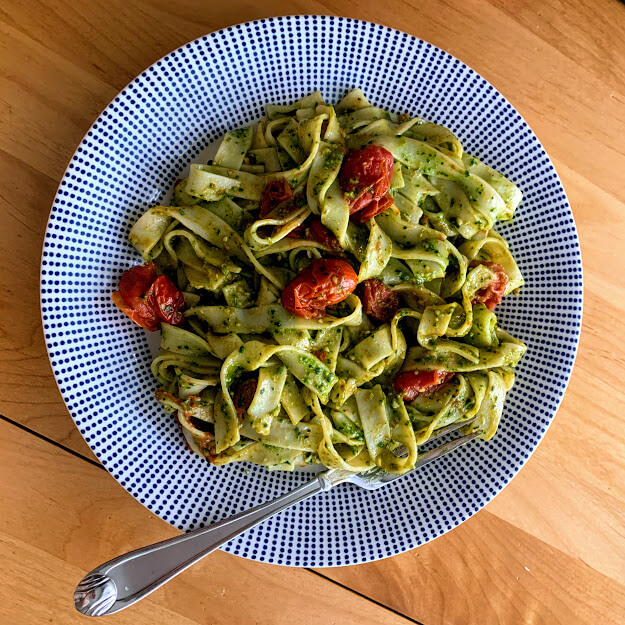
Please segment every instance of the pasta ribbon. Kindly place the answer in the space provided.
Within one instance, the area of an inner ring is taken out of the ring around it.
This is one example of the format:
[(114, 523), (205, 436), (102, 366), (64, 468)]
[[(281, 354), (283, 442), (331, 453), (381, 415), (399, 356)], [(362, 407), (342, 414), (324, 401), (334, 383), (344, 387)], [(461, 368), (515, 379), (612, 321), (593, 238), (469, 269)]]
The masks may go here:
[[(176, 305), (184, 298), (182, 325), (161, 324), (161, 346), (151, 370), (159, 384), (156, 398), (177, 421), (191, 450), (219, 466), (244, 461), (279, 470), (317, 464), (352, 472), (378, 468), (397, 475), (410, 471), (418, 460), (419, 450), (439, 429), (456, 422), (488, 441), (495, 434), (525, 345), (500, 328), (495, 307), (504, 295), (519, 291), (525, 280), (506, 241), (494, 230), (498, 222), (512, 219), (523, 194), (507, 177), (466, 152), (454, 131), (418, 117), (389, 112), (370, 103), (360, 89), (353, 89), (332, 107), (317, 90), (293, 103), (267, 104), (266, 117), (255, 124), (226, 132), (211, 163), (191, 163), (188, 176), (175, 183), (171, 205), (149, 207), (131, 228), (129, 239), (144, 261), (178, 286)], [(349, 290), (327, 270), (318, 284), (299, 283), (312, 262), (331, 258), (335, 266), (350, 265), (354, 273)], [(291, 314), (288, 296), (281, 300), (288, 285), (294, 297), (319, 298), (309, 318)], [(134, 298), (144, 312), (152, 295), (147, 290)], [(326, 292), (337, 287), (339, 296), (332, 300)]]

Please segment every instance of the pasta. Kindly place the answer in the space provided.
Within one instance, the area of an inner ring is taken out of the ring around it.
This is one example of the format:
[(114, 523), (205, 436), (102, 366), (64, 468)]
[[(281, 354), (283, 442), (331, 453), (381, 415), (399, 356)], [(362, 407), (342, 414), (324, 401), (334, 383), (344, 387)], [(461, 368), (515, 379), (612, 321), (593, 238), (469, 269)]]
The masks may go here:
[(244, 460), (282, 471), (312, 463), (359, 472), (376, 466), (399, 475), (414, 467), (419, 448), (437, 429), (454, 422), (471, 420), (464, 430), (478, 429), (485, 441), (495, 434), (515, 367), (527, 348), (499, 327), (493, 307), (524, 282), (507, 244), (494, 228), (498, 221), (511, 219), (522, 198), (519, 189), (505, 177), (467, 153), (449, 128), (375, 108), (357, 88), (332, 107), (317, 91), (288, 106), (266, 105), (266, 116), (259, 124), (227, 132), (210, 164), (191, 164), (189, 177), (176, 183), (171, 205), (149, 208), (131, 229), (130, 240), (148, 265), (140, 269), (151, 273), (134, 304), (122, 284), (114, 299), (121, 309), (146, 328), (161, 327), (161, 348), (151, 367), (160, 387), (155, 394), (166, 410), (174, 414), (191, 449), (218, 466)]

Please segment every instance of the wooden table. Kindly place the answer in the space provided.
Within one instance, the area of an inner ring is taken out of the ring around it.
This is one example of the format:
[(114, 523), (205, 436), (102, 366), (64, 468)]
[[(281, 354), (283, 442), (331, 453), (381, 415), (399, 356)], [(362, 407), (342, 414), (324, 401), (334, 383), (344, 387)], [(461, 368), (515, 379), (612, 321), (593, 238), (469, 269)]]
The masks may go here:
[(52, 199), (71, 154), (93, 120), (123, 86), (149, 64), (186, 41), (231, 24), (267, 16), (298, 13), (340, 14), (369, 20), (407, 31), (456, 55), (492, 82), (525, 117), (549, 152), (564, 182), (578, 226), (584, 262), (585, 310), (580, 350), (571, 383), (557, 418), (532, 459), (500, 496), (460, 527), (424, 547), (387, 560), (359, 566), (317, 570), (293, 569), (260, 564), (218, 552), (138, 605), (106, 620), (112, 624), (399, 624), (625, 624), (625, 442), (624, 438), (625, 314), (625, 7), (616, 0), (390, 0), (196, 1), (148, 0), (4, 0), (0, 9), (0, 230), (3, 296), (0, 304), (1, 498), (0, 623), (86, 623), (72, 608), (74, 584), (92, 567), (120, 553), (174, 535), (176, 531), (135, 502), (101, 467), (75, 428), (54, 383), (42, 339), (38, 291), (40, 248)]

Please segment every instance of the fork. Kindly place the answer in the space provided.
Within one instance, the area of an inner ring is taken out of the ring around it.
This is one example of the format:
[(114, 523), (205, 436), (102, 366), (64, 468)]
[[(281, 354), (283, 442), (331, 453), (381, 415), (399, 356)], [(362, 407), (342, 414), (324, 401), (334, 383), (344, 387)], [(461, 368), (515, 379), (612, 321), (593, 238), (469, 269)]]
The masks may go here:
[[(314, 478), (293, 490), (272, 500), (212, 525), (141, 548), (115, 558), (95, 568), (82, 579), (74, 592), (74, 604), (77, 610), (86, 616), (101, 616), (115, 613), (136, 603), (177, 575), (227, 542), (283, 510), (320, 492), (326, 491), (343, 482), (349, 482), (368, 490), (375, 490), (403, 476), (390, 474), (377, 467), (363, 473), (355, 473), (342, 469), (330, 469), (317, 474)], [(447, 454), (479, 436), (481, 431), (475, 431), (461, 437), (455, 438), (420, 455), (413, 470)], [(471, 423), (474, 418), (449, 425), (434, 432), (428, 442), (436, 440)]]

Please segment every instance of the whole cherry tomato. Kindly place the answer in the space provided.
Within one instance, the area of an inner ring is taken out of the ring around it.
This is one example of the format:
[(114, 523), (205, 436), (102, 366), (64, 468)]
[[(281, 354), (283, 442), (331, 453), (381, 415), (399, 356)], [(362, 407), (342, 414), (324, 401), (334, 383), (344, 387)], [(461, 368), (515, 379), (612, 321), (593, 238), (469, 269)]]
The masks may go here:
[(386, 322), (391, 320), (399, 308), (399, 299), (397, 293), (388, 287), (378, 279), (371, 278), (362, 282), (362, 298), (364, 311), (369, 315), (375, 319), (382, 322)]
[(167, 276), (161, 275), (154, 280), (146, 296), (146, 301), (160, 319), (172, 325), (182, 325), (184, 322), (184, 317), (181, 312), (184, 309), (185, 303), (183, 294)]
[(260, 210), (259, 215), (262, 219), (281, 203), (289, 199), (294, 195), (288, 182), (284, 177), (270, 181), (264, 188), (260, 200)]
[(134, 267), (124, 272), (120, 280), (119, 289), (113, 293), (112, 298), (117, 307), (140, 326), (150, 331), (157, 331), (160, 327), (160, 319), (174, 325), (181, 325), (185, 322), (181, 312), (185, 305), (183, 294), (167, 276), (157, 276), (154, 262), (141, 266)]
[(413, 401), (419, 394), (428, 395), (438, 390), (452, 378), (455, 373), (436, 370), (431, 371), (409, 371), (401, 373), (394, 379), (394, 387), (395, 391), (402, 395), (405, 401)]
[(474, 267), (481, 264), (489, 268), (495, 275), (492, 281), (488, 283), (485, 287), (477, 291), (471, 304), (484, 303), (489, 310), (493, 310), (494, 307), (501, 302), (509, 281), (509, 279), (502, 265), (488, 261), (472, 261), (469, 267)]
[(239, 420), (242, 420), (243, 416), (251, 404), (257, 389), (257, 378), (248, 378), (238, 383), (233, 395), (233, 401)]
[(160, 320), (158, 319), (153, 311), (148, 311), (148, 316), (144, 316), (140, 314), (134, 309), (127, 305), (119, 291), (115, 291), (112, 295), (112, 299), (116, 306), (134, 322), (145, 329), (151, 331), (157, 331), (160, 327)]
[(368, 207), (365, 218), (359, 218), (364, 221), (388, 208), (392, 200), (389, 195), (384, 202), (380, 202), (389, 192), (394, 160), (393, 155), (383, 147), (370, 145), (362, 149), (350, 151), (341, 168), (339, 175), (339, 185), (345, 197), (349, 199), (350, 216)]
[(324, 316), (326, 307), (340, 302), (347, 298), (354, 290), (357, 284), (357, 276), (354, 270), (348, 262), (336, 259), (318, 259), (301, 272), (282, 292), (281, 301), (284, 308), (294, 315), (305, 318), (318, 318)]
[(154, 312), (147, 302), (146, 297), (149, 288), (157, 277), (155, 266), (153, 261), (145, 265), (133, 267), (125, 272), (122, 276), (119, 283), (119, 291), (127, 306), (128, 306), (144, 317), (154, 316)]

